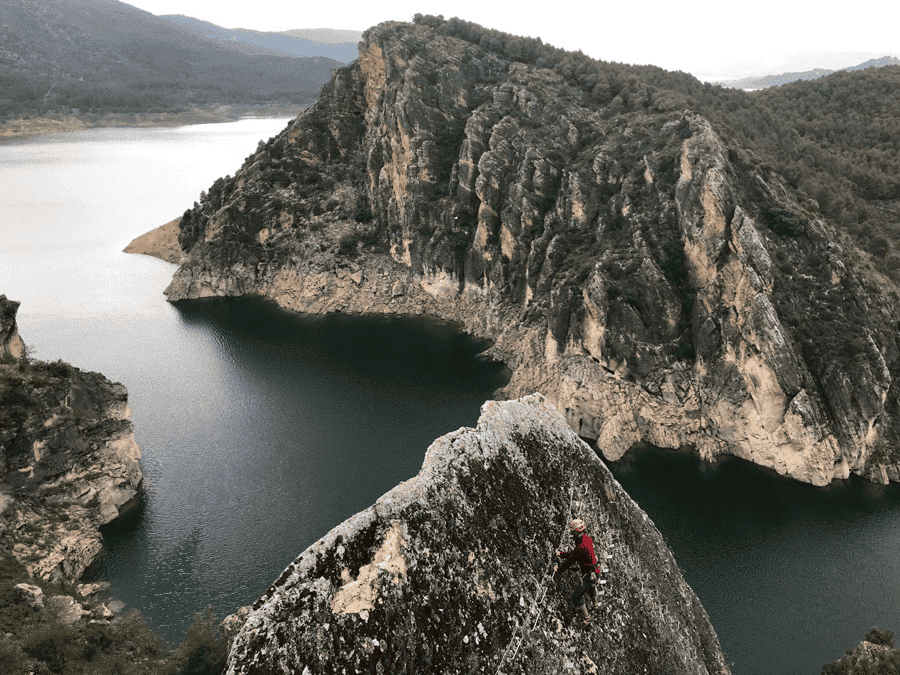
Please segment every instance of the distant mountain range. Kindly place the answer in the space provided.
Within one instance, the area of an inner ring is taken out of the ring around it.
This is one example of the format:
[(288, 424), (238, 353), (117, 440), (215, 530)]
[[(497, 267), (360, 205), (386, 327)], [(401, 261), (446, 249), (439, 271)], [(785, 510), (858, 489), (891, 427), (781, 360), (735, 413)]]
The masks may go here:
[(163, 15), (158, 18), (170, 23), (177, 28), (195, 35), (203, 40), (224, 46), (249, 55), (271, 55), (295, 57), (324, 56), (346, 64), (358, 58), (357, 45), (363, 34), (359, 31), (328, 29), (310, 29), (279, 32), (260, 32), (241, 28), (229, 29), (204, 21), (182, 15)]
[[(156, 112), (182, 111), (209, 105), (262, 105), (279, 104), (302, 106), (316, 99), (332, 70), (346, 62), (323, 55), (334, 46), (322, 41), (319, 51), (307, 55), (266, 53), (248, 54), (201, 37), (162, 18), (117, 0), (1, 0), (0, 5), (0, 119), (61, 114)], [(303, 38), (285, 36), (298, 43)]]
[(758, 77), (750, 77), (734, 80), (715, 82), (721, 86), (749, 90), (762, 89), (782, 85), (801, 80), (814, 80), (836, 72), (862, 70), (868, 68), (900, 65), (900, 59), (892, 56), (886, 56), (876, 59), (871, 59), (863, 63), (845, 68), (834, 70), (819, 68), (801, 72), (791, 72), (774, 75), (769, 75)]

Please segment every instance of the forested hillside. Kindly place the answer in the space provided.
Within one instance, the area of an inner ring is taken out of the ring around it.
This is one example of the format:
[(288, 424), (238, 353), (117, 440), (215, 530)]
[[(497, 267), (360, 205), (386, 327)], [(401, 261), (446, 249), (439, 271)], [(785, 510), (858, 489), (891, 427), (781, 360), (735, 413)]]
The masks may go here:
[(462, 20), (417, 15), (416, 21), (430, 25), (440, 32), (468, 40), (512, 59), (552, 69), (594, 96), (598, 107), (605, 106), (610, 112), (645, 109), (649, 111), (691, 109), (708, 118), (722, 135), (748, 151), (742, 159), (782, 174), (791, 186), (815, 201), (823, 214), (846, 231), (870, 255), (878, 269), (900, 283), (900, 65), (836, 73), (823, 78), (750, 93), (703, 83), (687, 73), (666, 71), (652, 66), (635, 66), (597, 61), (579, 52), (568, 52), (542, 43), (540, 39), (524, 38), (484, 28)]
[(862, 248), (871, 254), (878, 269), (900, 282), (900, 108), (900, 65), (849, 72), (838, 72), (815, 81), (801, 81), (752, 93), (704, 85), (690, 78), (662, 72), (647, 72), (647, 84), (674, 89), (684, 95), (684, 103), (708, 117), (739, 145), (749, 149), (757, 162), (768, 164), (787, 179), (790, 185), (814, 200), (824, 215), (851, 235)]
[[(324, 56), (343, 63), (349, 63), (357, 58), (357, 44), (361, 36), (361, 32), (320, 29), (313, 29), (278, 32), (263, 32), (239, 28), (224, 28), (209, 22), (181, 15), (164, 15), (159, 17), (180, 30), (196, 36), (205, 41), (210, 42), (250, 55), (274, 55), (296, 57)], [(325, 38), (338, 38), (333, 41)]]
[(767, 75), (760, 77), (749, 77), (737, 80), (721, 81), (716, 83), (726, 87), (748, 90), (754, 90), (784, 85), (802, 80), (814, 80), (836, 72), (845, 72), (862, 70), (875, 67), (882, 67), (892, 65), (900, 65), (900, 59), (892, 56), (884, 56), (879, 58), (870, 59), (857, 65), (838, 69), (832, 69), (816, 68), (812, 70), (797, 72), (788, 72), (772, 75)]
[(316, 98), (338, 62), (324, 57), (295, 58), (274, 56), (249, 56), (197, 38), (148, 13), (115, 0), (4, 0), (0, 5), (0, 118), (80, 113), (181, 111), (197, 105), (282, 103), (307, 104)]

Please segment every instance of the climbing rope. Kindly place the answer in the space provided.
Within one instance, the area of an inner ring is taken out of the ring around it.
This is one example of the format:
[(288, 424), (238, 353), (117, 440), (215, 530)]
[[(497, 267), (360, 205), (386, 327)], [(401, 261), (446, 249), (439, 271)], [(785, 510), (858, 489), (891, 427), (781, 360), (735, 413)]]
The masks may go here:
[[(551, 561), (538, 583), (534, 598), (532, 602), (528, 616), (536, 615), (531, 630), (535, 629), (540, 618), (539, 603), (543, 603), (547, 591), (549, 579), (553, 572), (553, 562)], [(523, 638), (519, 633), (523, 624), (517, 622), (516, 626), (498, 665), (496, 673), (499, 675), (507, 659), (512, 660), (517, 653)], [(569, 494), (570, 498), (559, 546), (561, 546), (564, 539), (567, 525), (571, 517), (574, 494), (574, 486), (570, 486)]]
[[(555, 563), (552, 559), (538, 583), (528, 616), (534, 615), (534, 619), (529, 630), (533, 632), (537, 627), (541, 617), (545, 599), (549, 586), (549, 582), (553, 575)], [(588, 490), (588, 484), (586, 483), (581, 486), (580, 498), (577, 503), (578, 512), (573, 514), (574, 494), (574, 485), (570, 487), (569, 494), (570, 498), (566, 518), (564, 522), (557, 550), (561, 549), (568, 529), (568, 525), (573, 516), (582, 517)], [(499, 675), (505, 663), (514, 659), (523, 641), (523, 636), (519, 634), (524, 622), (517, 624), (498, 665), (496, 674)], [(605, 560), (611, 559), (613, 555), (607, 554), (604, 560), (600, 562), (602, 573), (610, 571), (605, 566)], [(606, 580), (602, 578), (599, 582), (601, 586), (606, 584)], [(601, 588), (597, 593), (601, 595), (605, 594), (605, 590)]]

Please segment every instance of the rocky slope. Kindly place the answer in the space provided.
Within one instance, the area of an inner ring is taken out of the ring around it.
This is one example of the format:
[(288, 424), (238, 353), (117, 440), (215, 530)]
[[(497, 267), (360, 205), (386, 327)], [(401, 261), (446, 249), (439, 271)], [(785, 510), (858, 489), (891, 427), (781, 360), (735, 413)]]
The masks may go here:
[[(272, 673), (456, 673), (729, 673), (728, 666), (706, 613), (682, 576), (659, 532), (622, 489), (593, 451), (572, 432), (561, 415), (538, 394), (515, 401), (485, 403), (476, 429), (464, 428), (436, 440), (428, 449), (420, 474), (383, 495), (373, 506), (344, 522), (300, 555), (256, 603), (233, 642), (227, 669), (228, 675)], [(565, 524), (573, 515), (583, 517), (599, 549), (609, 556), (604, 595), (589, 630), (576, 625), (568, 598), (578, 577), (569, 571), (553, 582), (550, 565), (553, 551), (569, 541)]]
[[(139, 466), (140, 448), (135, 443), (125, 387), (111, 382), (98, 373), (84, 372), (63, 362), (49, 363), (34, 361), (19, 353), (19, 358), (0, 358), (0, 546), (11, 553), (34, 579), (74, 582), (102, 551), (102, 539), (99, 528), (117, 518), (138, 496), (143, 475)], [(15, 315), (18, 305), (0, 295), (0, 336), (17, 334)]]
[(25, 345), (18, 333), (15, 317), (20, 303), (8, 299), (5, 295), (0, 295), (0, 360), (17, 360), (25, 356)]
[(900, 650), (894, 645), (894, 632), (890, 630), (881, 630), (873, 627), (858, 646), (848, 650), (842, 658), (823, 666), (822, 675), (889, 675), (900, 671)]
[(383, 24), (365, 33), (357, 62), (336, 72), (318, 102), (252, 155), (236, 175), (219, 179), (180, 222), (179, 242), (186, 256), (167, 291), (170, 301), (214, 295), (261, 295), (303, 312), (420, 313), (459, 321), (469, 332), (495, 341), (492, 353), (513, 369), (508, 398), (540, 390), (562, 411), (577, 434), (594, 440), (605, 457), (617, 458), (639, 440), (665, 447), (693, 446), (705, 459), (729, 453), (818, 486), (854, 473), (879, 482), (900, 479), (899, 295), (818, 213), (814, 202), (798, 200), (771, 169), (737, 147), (729, 147), (706, 119), (674, 105), (666, 93), (628, 85), (612, 65), (586, 75), (571, 65), (579, 63), (533, 42), (427, 16), (414, 24)]

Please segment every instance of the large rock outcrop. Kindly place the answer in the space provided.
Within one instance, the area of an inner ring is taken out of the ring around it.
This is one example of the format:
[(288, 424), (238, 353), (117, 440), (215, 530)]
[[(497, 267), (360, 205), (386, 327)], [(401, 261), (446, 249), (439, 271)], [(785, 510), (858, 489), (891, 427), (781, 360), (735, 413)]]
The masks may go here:
[[(139, 461), (141, 451), (134, 439), (125, 386), (111, 382), (98, 373), (84, 372), (64, 362), (47, 363), (25, 358), (0, 363), (0, 546), (12, 553), (32, 577), (52, 581), (76, 581), (103, 549), (100, 527), (113, 521), (138, 498), (142, 477)], [(15, 304), (12, 313), (12, 333), (16, 334)]]
[(536, 43), (484, 31), (460, 22), (426, 19), (414, 24), (383, 24), (365, 33), (358, 61), (336, 72), (318, 102), (252, 155), (236, 175), (219, 179), (180, 220), (179, 241), (186, 256), (167, 291), (170, 301), (214, 295), (263, 295), (293, 310), (430, 314), (458, 321), (470, 332), (494, 341), (493, 353), (513, 369), (507, 397), (542, 390), (581, 436), (594, 439), (605, 457), (617, 458), (639, 440), (666, 447), (693, 446), (704, 457), (733, 454), (795, 478), (820, 485), (855, 473), (880, 482), (900, 479), (900, 347), (897, 336), (900, 313), (895, 288), (866, 267), (859, 253), (819, 216), (814, 203), (797, 199), (773, 171), (723, 139), (705, 119), (687, 110), (672, 110), (664, 93), (626, 86), (615, 69), (587, 78), (557, 58), (553, 70), (540, 66), (554, 55)]
[(888, 629), (882, 630), (876, 627), (870, 630), (862, 641), (855, 647), (846, 651), (845, 655), (833, 662), (824, 665), (822, 669), (822, 675), (845, 675), (888, 674), (900, 671), (900, 650), (894, 645), (894, 632)]
[(5, 295), (0, 295), (0, 361), (10, 361), (20, 359), (25, 355), (25, 345), (18, 333), (16, 319), (19, 303), (8, 299)]
[[(614, 674), (729, 673), (729, 668), (704, 609), (685, 581), (658, 530), (615, 480), (596, 454), (570, 430), (564, 419), (540, 394), (514, 401), (485, 403), (476, 429), (464, 428), (438, 439), (429, 447), (420, 473), (382, 496), (373, 506), (345, 521), (300, 555), (254, 605), (231, 646), (227, 675), (275, 673), (599, 673)], [(550, 565), (554, 549), (570, 542), (566, 524), (575, 514), (585, 520), (599, 550), (610, 556), (601, 605), (589, 630), (575, 624), (568, 598), (578, 579), (573, 571), (553, 582)]]

